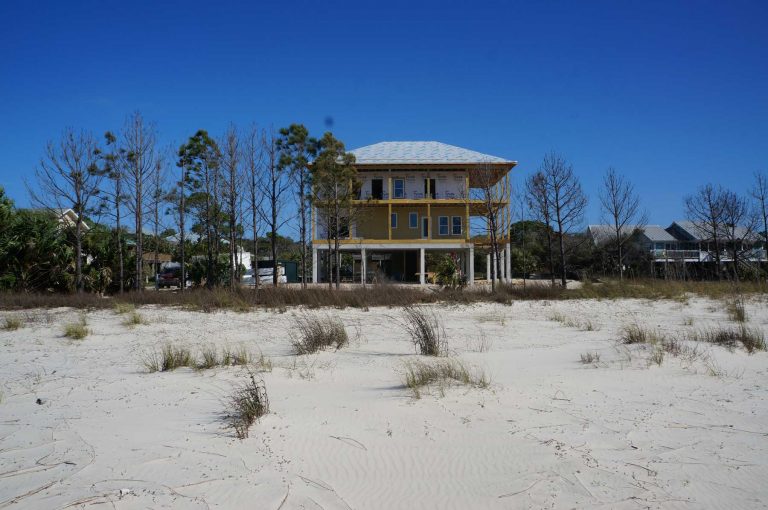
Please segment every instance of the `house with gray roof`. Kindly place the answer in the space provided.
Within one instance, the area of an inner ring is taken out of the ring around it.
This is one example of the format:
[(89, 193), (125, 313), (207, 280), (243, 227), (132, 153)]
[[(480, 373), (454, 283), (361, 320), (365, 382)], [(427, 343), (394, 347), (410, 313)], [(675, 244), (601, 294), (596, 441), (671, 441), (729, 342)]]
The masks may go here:
[[(353, 219), (340, 243), (340, 249), (351, 254), (354, 261), (353, 281), (371, 281), (380, 277), (397, 281), (425, 283), (430, 275), (425, 262), (426, 252), (452, 253), (458, 261), (470, 286), (474, 280), (474, 248), (480, 242), (469, 234), (472, 217), (483, 215), (483, 202), (475, 196), (482, 185), (490, 183), (498, 192), (496, 204), (509, 211), (509, 172), (517, 165), (516, 161), (434, 141), (401, 141), (376, 143), (349, 151), (354, 157), (360, 191), (355, 204), (364, 212)], [(319, 258), (329, 255), (326, 221), (314, 207), (312, 213), (313, 281), (317, 282), (327, 278)], [(501, 274), (497, 275), (500, 280), (510, 279), (511, 265), (508, 233), (502, 236), (501, 243), (504, 247)]]

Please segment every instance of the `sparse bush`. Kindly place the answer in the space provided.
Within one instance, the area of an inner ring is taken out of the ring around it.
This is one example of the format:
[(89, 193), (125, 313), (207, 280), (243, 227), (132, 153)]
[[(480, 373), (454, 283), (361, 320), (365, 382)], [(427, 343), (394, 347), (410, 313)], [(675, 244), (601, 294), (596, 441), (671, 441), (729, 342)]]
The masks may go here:
[(231, 361), (231, 365), (248, 365), (251, 361), (251, 355), (247, 348), (243, 345), (240, 345), (238, 348), (230, 353)]
[(126, 318), (122, 323), (124, 325), (128, 327), (133, 327), (138, 325), (147, 324), (146, 320), (137, 312), (133, 311)]
[(594, 353), (588, 352), (580, 355), (581, 363), (586, 364), (598, 363), (600, 360), (600, 354), (596, 352)]
[(424, 355), (432, 356), (447, 355), (447, 343), (445, 331), (438, 317), (432, 309), (428, 311), (421, 307), (408, 306), (404, 308), (403, 313), (404, 317), (403, 324), (411, 338), (411, 340), (416, 349), (417, 353)]
[(87, 321), (85, 316), (81, 316), (80, 320), (78, 322), (72, 323), (65, 325), (64, 336), (73, 339), (77, 339), (77, 340), (85, 338), (89, 333), (87, 326)]
[(725, 347), (730, 350), (735, 349), (739, 343), (743, 345), (747, 352), (752, 353), (755, 351), (766, 351), (766, 346), (765, 337), (762, 331), (756, 328), (750, 328), (743, 324), (736, 328), (713, 328), (698, 330), (691, 335), (690, 339), (696, 341), (701, 341), (718, 345)]
[(147, 372), (169, 371), (184, 367), (195, 367), (196, 365), (194, 358), (188, 348), (177, 346), (168, 343), (163, 346), (160, 352), (154, 351), (141, 360)]
[(134, 312), (136, 307), (133, 303), (121, 302), (116, 302), (114, 305), (114, 312), (117, 314), (124, 314)]
[(487, 352), (492, 348), (493, 344), (493, 339), (488, 337), (484, 330), (482, 328), (478, 328), (478, 335), (467, 339), (467, 349), (471, 351), (480, 352), (480, 353)]
[(660, 334), (654, 330), (642, 327), (637, 324), (631, 324), (624, 327), (621, 338), (622, 343), (627, 344), (638, 344), (649, 343), (654, 345), (658, 343), (662, 343), (665, 339), (664, 335)]
[(4, 318), (3, 324), (1, 329), (7, 331), (14, 331), (19, 329), (22, 325), (22, 321), (18, 317), (8, 316)]
[(657, 346), (653, 351), (649, 357), (649, 364), (654, 363), (659, 366), (663, 365), (662, 364), (664, 359), (665, 351), (662, 345)]
[(735, 299), (728, 302), (727, 307), (727, 311), (730, 319), (735, 322), (743, 323), (747, 321), (747, 317), (744, 300), (741, 296)]
[(349, 339), (347, 333), (341, 320), (336, 317), (314, 315), (307, 314), (297, 318), (292, 343), (295, 354), (300, 355), (313, 353), (328, 346), (333, 346), (338, 349), (349, 343)]
[(236, 435), (240, 439), (248, 438), (250, 426), (259, 418), (269, 412), (269, 401), (265, 385), (262, 379), (257, 381), (254, 374), (250, 373), (248, 382), (240, 387), (236, 388), (234, 393), (230, 400), (230, 406), (228, 414), (228, 420)]
[(196, 365), (199, 370), (210, 369), (220, 365), (220, 361), (216, 347), (213, 345), (208, 345), (201, 348), (200, 357)]
[(438, 384), (441, 388), (447, 381), (486, 389), (490, 383), (484, 372), (476, 370), (472, 371), (458, 360), (454, 359), (443, 359), (429, 363), (418, 360), (405, 363), (404, 385), (411, 390), (415, 398), (420, 398), (422, 387)]

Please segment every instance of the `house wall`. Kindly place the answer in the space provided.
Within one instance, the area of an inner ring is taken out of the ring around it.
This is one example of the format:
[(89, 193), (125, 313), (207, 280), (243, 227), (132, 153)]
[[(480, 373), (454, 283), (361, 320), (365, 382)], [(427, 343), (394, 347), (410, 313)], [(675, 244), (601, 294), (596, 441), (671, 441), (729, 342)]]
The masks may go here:
[(424, 199), (424, 179), (429, 178), (436, 180), (436, 193), (435, 198), (465, 198), (467, 171), (432, 171), (428, 172), (420, 171), (368, 171), (359, 171), (358, 178), (361, 182), (361, 199), (367, 199), (371, 197), (372, 189), (371, 180), (376, 179), (383, 179), (383, 199), (388, 199), (388, 177), (392, 178), (392, 190), (394, 195), (394, 179), (404, 179), (404, 199)]

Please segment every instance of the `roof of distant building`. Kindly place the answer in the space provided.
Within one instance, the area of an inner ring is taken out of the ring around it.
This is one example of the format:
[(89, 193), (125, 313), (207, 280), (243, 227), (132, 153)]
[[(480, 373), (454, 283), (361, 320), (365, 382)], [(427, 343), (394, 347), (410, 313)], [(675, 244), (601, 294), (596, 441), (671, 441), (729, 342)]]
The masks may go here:
[(448, 165), (468, 164), (475, 165), (486, 164), (515, 166), (518, 162), (435, 141), (394, 141), (390, 142), (382, 142), (348, 151), (355, 156), (357, 165), (403, 165), (410, 164), (439, 165), (443, 164)]

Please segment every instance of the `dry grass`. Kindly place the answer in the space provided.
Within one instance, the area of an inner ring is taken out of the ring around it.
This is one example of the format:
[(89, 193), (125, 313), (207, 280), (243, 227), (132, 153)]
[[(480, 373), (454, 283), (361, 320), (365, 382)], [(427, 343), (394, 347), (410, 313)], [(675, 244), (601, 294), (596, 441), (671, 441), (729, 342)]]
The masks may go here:
[(87, 327), (87, 322), (86, 318), (83, 314), (78, 321), (71, 323), (65, 325), (64, 330), (64, 336), (68, 338), (79, 340), (84, 338), (88, 335), (90, 331)]
[(665, 339), (664, 335), (652, 329), (645, 328), (637, 324), (631, 324), (625, 326), (622, 331), (621, 340), (623, 344), (643, 344), (647, 343), (654, 344), (662, 343)]
[(296, 324), (292, 333), (292, 345), (295, 354), (300, 355), (313, 353), (330, 346), (339, 349), (349, 343), (349, 338), (343, 324), (339, 318), (328, 315), (318, 315), (307, 314), (299, 316), (296, 320)]
[(600, 362), (600, 354), (596, 352), (592, 353), (593, 352), (588, 352), (580, 355), (580, 360), (582, 364), (592, 364)]
[(481, 328), (478, 328), (478, 333), (476, 336), (467, 338), (466, 342), (467, 350), (481, 353), (488, 352), (493, 346), (493, 338), (489, 338), (485, 331)]
[(578, 289), (563, 289), (558, 286), (552, 287), (546, 282), (523, 285), (499, 284), (493, 292), (482, 286), (458, 290), (445, 290), (438, 292), (428, 292), (417, 286), (385, 285), (372, 285), (336, 291), (318, 287), (303, 289), (296, 287), (261, 288), (257, 292), (251, 289), (228, 290), (223, 288), (211, 290), (203, 289), (190, 289), (184, 292), (131, 292), (120, 295), (118, 304), (112, 297), (103, 297), (93, 294), (19, 293), (0, 293), (0, 309), (20, 309), (70, 307), (81, 309), (99, 309), (112, 308), (130, 311), (130, 306), (150, 305), (175, 306), (208, 312), (219, 309), (247, 311), (257, 307), (282, 310), (292, 306), (305, 306), (311, 308), (333, 307), (338, 308), (352, 307), (364, 309), (376, 306), (397, 307), (439, 302), (460, 304), (464, 303), (491, 302), (506, 303), (519, 300), (607, 299), (632, 298), (686, 300), (689, 295), (697, 295), (719, 300), (733, 299), (733, 297), (768, 292), (768, 286), (763, 282), (741, 282), (737, 285), (731, 282), (683, 282), (647, 279), (643, 280), (608, 281), (597, 284), (586, 282)]
[(582, 321), (568, 317), (559, 312), (553, 312), (549, 317), (550, 320), (561, 323), (565, 326), (586, 331), (596, 331), (600, 329), (599, 325), (593, 322), (590, 318)]
[(748, 318), (746, 313), (744, 300), (743, 297), (737, 297), (727, 303), (726, 309), (730, 319), (735, 322), (742, 323), (747, 322)]
[(269, 412), (269, 402), (266, 388), (263, 380), (256, 380), (255, 373), (249, 373), (249, 380), (243, 385), (236, 388), (230, 400), (227, 418), (230, 425), (234, 430), (236, 436), (240, 439), (248, 438), (250, 426), (258, 419)]
[(17, 330), (22, 327), (23, 323), (18, 317), (10, 316), (6, 316), (3, 321), (3, 323), (0, 329), (7, 331), (13, 331)]
[(142, 315), (135, 311), (132, 311), (122, 322), (123, 325), (129, 327), (134, 327), (138, 325), (149, 324), (146, 320)]
[(449, 358), (427, 363), (419, 360), (407, 362), (405, 364), (404, 385), (411, 390), (414, 398), (420, 398), (422, 389), (426, 387), (437, 386), (443, 394), (446, 383), (456, 383), (481, 388), (487, 388), (490, 382), (485, 373), (479, 370), (470, 370), (459, 360)]
[(124, 314), (129, 313), (135, 311), (136, 307), (133, 303), (128, 303), (119, 301), (115, 303), (113, 309), (116, 314)]
[(148, 372), (158, 372), (171, 371), (183, 367), (195, 367), (196, 364), (193, 356), (188, 348), (167, 343), (162, 348), (159, 352), (155, 350), (143, 357), (142, 363)]
[(402, 324), (409, 335), (417, 353), (429, 356), (448, 355), (446, 333), (440, 319), (433, 310), (422, 307), (408, 306), (403, 309), (403, 317)]

